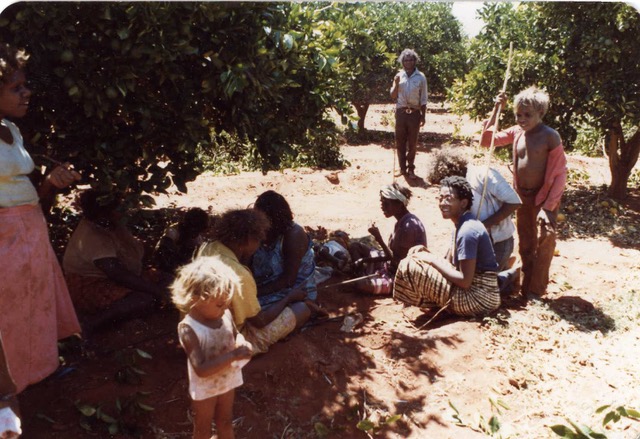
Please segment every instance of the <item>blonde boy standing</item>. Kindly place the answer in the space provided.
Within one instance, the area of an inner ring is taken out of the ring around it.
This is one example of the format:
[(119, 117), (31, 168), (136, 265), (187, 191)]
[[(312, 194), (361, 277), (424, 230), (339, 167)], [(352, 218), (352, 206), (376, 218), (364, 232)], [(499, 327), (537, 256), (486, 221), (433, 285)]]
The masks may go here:
[[(549, 271), (556, 245), (556, 219), (567, 177), (566, 158), (559, 133), (543, 123), (542, 119), (549, 107), (549, 97), (546, 92), (535, 87), (531, 87), (517, 94), (514, 100), (514, 109), (517, 125), (495, 133), (494, 146), (513, 145), (514, 179), (514, 187), (524, 204), (517, 210), (516, 217), (523, 276), (522, 289), (523, 296), (540, 296), (545, 293), (549, 278)], [(481, 146), (490, 146), (493, 128), (499, 104), (503, 107), (506, 101), (506, 95), (502, 92), (496, 99), (496, 105), (489, 120), (484, 125), (481, 140)]]

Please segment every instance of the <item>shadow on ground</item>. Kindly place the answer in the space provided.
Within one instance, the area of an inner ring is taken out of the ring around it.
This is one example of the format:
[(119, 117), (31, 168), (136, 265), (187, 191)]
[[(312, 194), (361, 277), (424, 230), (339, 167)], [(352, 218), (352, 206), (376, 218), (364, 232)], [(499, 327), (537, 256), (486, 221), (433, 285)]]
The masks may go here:
[(640, 249), (640, 188), (630, 189), (628, 198), (623, 201), (618, 202), (609, 198), (606, 191), (606, 187), (588, 186), (569, 186), (563, 196), (560, 212), (564, 215), (564, 221), (559, 221), (558, 228), (558, 239), (608, 238), (614, 246), (622, 248)]
[(614, 319), (595, 306), (590, 302), (578, 296), (563, 296), (556, 299), (544, 300), (548, 307), (561, 318), (570, 323), (578, 330), (584, 332), (600, 331), (601, 333), (606, 334), (616, 329), (616, 324)]

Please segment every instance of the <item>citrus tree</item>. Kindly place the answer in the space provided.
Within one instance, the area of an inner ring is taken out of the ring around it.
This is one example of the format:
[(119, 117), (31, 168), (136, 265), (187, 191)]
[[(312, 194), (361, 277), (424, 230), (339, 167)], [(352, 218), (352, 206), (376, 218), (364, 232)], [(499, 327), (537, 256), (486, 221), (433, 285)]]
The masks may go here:
[[(640, 16), (633, 8), (623, 3), (586, 3), (540, 2), (515, 5), (506, 3), (485, 5), (479, 14), (487, 24), (471, 44), (470, 53), (471, 71), (461, 80), (457, 81), (450, 91), (455, 110), (460, 113), (467, 113), (477, 119), (487, 115), (493, 104), (493, 99), (502, 88), (510, 45), (513, 41), (514, 51), (508, 90), (510, 97), (532, 84), (548, 90), (552, 101), (549, 112), (545, 117), (545, 122), (559, 131), (568, 150), (572, 148), (577, 134), (576, 125), (587, 122), (591, 124), (606, 138), (612, 178), (609, 193), (614, 199), (626, 196), (627, 182), (640, 150), (640, 95)], [(505, 111), (503, 125), (514, 123), (512, 111)]]
[(551, 3), (535, 6), (540, 15), (540, 24), (544, 24), (552, 30), (546, 34), (567, 48), (562, 53), (561, 73), (565, 84), (558, 84), (557, 90), (562, 101), (570, 104), (578, 118), (590, 120), (605, 138), (612, 179), (609, 189), (609, 195), (615, 198), (624, 198), (627, 193), (627, 182), (640, 153), (640, 14), (633, 7), (621, 2), (617, 3)]
[(382, 99), (388, 99), (389, 78), (393, 76), (393, 66), (394, 54), (390, 53), (386, 43), (381, 37), (379, 30), (382, 23), (378, 20), (380, 5), (376, 3), (335, 3), (323, 10), (323, 19), (332, 22), (337, 29), (343, 43), (339, 56), (340, 61), (344, 67), (342, 78), (350, 101), (356, 109), (358, 117), (358, 130), (362, 132), (365, 128), (365, 120), (368, 109), (372, 102)]
[(341, 164), (336, 132), (325, 111), (332, 106), (348, 115), (350, 107), (344, 96), (337, 59), (340, 43), (329, 26), (315, 25), (318, 10), (309, 4), (277, 3), (118, 3), (96, 2), (68, 3), (22, 2), (5, 9), (0, 18), (0, 36), (32, 54), (26, 71), (34, 92), (28, 117), (19, 123), (33, 150), (60, 161), (71, 160), (93, 186), (126, 191), (149, 204), (152, 198), (145, 195), (175, 185), (181, 190), (202, 171), (199, 153), (217, 145), (211, 139), (224, 131), (247, 141), (236, 155), (254, 155), (267, 170), (279, 167), (282, 161), (333, 166)]
[(361, 132), (364, 128), (366, 115), (370, 104), (374, 102), (388, 102), (392, 80), (398, 68), (397, 57), (404, 48), (413, 48), (418, 52), (422, 60), (418, 67), (426, 75), (430, 94), (443, 94), (456, 78), (465, 73), (466, 47), (460, 28), (460, 24), (451, 13), (451, 4), (439, 3), (414, 3), (366, 2), (362, 3), (337, 3), (325, 6), (322, 15), (323, 20), (330, 21), (336, 29), (343, 43), (339, 58), (348, 95), (359, 116), (358, 127)]
[[(408, 48), (414, 49), (421, 58), (421, 63), (416, 67), (424, 73), (427, 78), (430, 94), (443, 94), (453, 83), (455, 79), (463, 76), (466, 71), (467, 47), (462, 33), (460, 24), (451, 11), (452, 7), (451, 3), (431, 2), (387, 2), (376, 4), (379, 9), (376, 25), (380, 36), (396, 59), (403, 49)], [(388, 80), (387, 91), (391, 86), (392, 75)], [(399, 69), (400, 65), (395, 62), (395, 68)]]

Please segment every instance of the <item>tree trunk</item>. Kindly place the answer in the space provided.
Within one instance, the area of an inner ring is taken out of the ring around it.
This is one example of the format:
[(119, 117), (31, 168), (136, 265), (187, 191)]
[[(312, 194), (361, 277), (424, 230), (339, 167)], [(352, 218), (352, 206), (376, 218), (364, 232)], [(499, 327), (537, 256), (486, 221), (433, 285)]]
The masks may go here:
[(357, 113), (359, 117), (358, 124), (358, 132), (361, 133), (365, 131), (365, 118), (369, 107), (369, 103), (354, 103), (355, 108), (356, 106)]
[(632, 137), (627, 141), (625, 141), (622, 127), (620, 122), (616, 122), (609, 130), (609, 137), (607, 146), (607, 150), (609, 157), (609, 164), (612, 178), (608, 193), (610, 197), (620, 200), (626, 198), (627, 194), (627, 185), (631, 172), (637, 161), (640, 151), (640, 126)]

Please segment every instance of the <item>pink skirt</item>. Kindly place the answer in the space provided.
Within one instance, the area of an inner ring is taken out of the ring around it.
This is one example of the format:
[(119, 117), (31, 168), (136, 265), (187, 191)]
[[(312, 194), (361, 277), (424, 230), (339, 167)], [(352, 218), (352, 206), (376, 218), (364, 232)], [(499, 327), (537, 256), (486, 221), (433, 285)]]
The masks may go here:
[(29, 385), (40, 381), (56, 370), (59, 364), (57, 344), (58, 340), (80, 332), (80, 326), (58, 261), (50, 243), (46, 221), (39, 205), (26, 205), (0, 209), (0, 321), (0, 328), (9, 370), (19, 392)]

